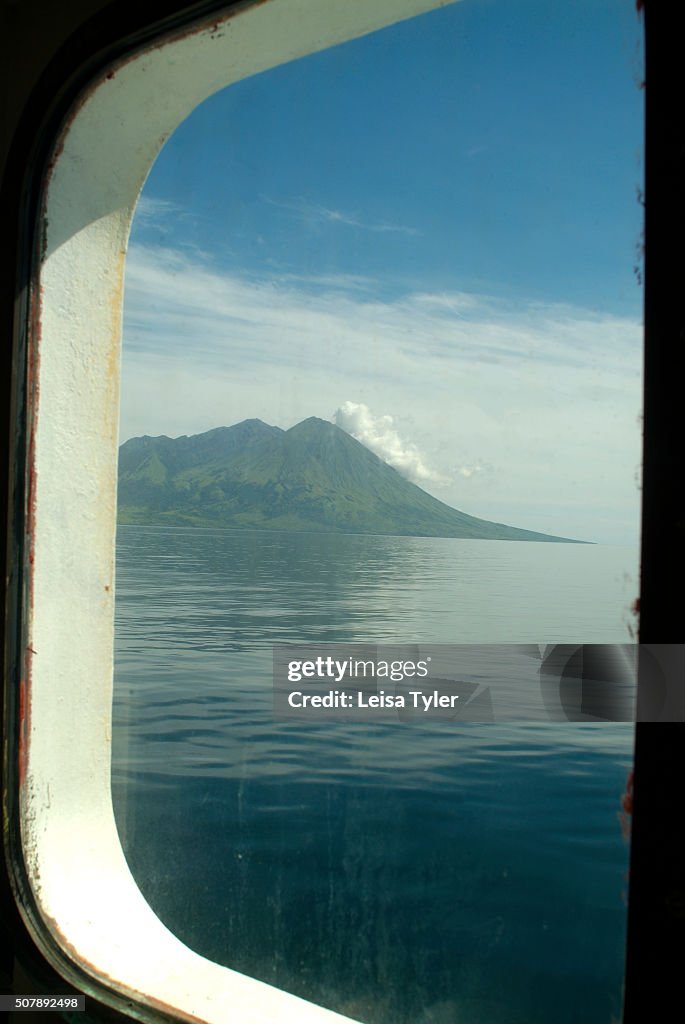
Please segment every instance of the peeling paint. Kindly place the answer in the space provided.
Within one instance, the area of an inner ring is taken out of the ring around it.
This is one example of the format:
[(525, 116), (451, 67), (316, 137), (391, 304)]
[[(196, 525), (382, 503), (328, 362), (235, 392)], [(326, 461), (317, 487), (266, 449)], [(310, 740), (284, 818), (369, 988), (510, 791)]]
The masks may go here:
[(18, 771), (19, 785), (23, 787), (26, 775), (26, 764), (27, 730), (28, 725), (27, 718), (27, 700), (26, 695), (27, 685), (25, 677), (20, 680), (19, 689), (19, 729), (18, 752)]

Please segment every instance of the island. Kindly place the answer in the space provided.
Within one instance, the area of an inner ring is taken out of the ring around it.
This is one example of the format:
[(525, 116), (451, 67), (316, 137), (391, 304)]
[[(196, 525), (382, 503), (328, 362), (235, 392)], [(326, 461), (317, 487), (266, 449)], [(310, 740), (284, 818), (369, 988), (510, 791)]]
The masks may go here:
[(447, 505), (420, 488), (339, 427), (318, 417), (311, 417), (286, 430), (250, 418), (232, 426), (216, 428), (200, 434), (175, 438), (143, 436), (131, 438), (119, 447), (118, 522), (122, 524), (212, 527), (259, 530), (574, 543), (584, 543), (473, 517)]

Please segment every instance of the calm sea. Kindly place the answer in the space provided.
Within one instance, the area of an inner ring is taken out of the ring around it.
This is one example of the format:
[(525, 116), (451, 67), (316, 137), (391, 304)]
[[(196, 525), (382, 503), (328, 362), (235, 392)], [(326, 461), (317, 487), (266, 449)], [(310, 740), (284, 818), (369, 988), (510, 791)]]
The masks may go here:
[(620, 800), (632, 759), (632, 726), (620, 724), (535, 725), (278, 721), (272, 711), (271, 652), (274, 642), (460, 643), (621, 643), (629, 640), (630, 606), (636, 591), (636, 552), (622, 547), (121, 527), (118, 536), (113, 775), (114, 809), (133, 874), (156, 913), (184, 942), (206, 957), (371, 1024), (608, 1024), (621, 1016), (628, 852), (619, 823)]

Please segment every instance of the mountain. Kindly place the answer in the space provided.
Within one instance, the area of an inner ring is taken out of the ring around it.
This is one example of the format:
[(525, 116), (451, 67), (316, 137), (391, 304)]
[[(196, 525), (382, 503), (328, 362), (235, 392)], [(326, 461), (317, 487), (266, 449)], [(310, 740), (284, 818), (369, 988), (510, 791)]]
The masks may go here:
[(159, 524), (252, 529), (564, 542), (565, 538), (549, 536), (475, 518), (446, 505), (407, 480), (368, 449), (334, 424), (312, 416), (285, 431), (254, 418), (189, 437), (135, 437), (122, 444), (119, 454), (118, 517), (121, 524)]

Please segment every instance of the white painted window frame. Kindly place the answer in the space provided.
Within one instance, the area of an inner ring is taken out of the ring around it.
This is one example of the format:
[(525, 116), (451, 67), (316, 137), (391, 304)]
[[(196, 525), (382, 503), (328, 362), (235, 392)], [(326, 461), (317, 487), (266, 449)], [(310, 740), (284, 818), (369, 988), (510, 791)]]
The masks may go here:
[[(243, 1024), (324, 1024), (348, 1019), (200, 957), (182, 943), (157, 919), (132, 878), (117, 835), (110, 788), (115, 540), (120, 357), (124, 265), (131, 220), (143, 182), (164, 140), (202, 100), (234, 81), (448, 3), (455, 0), (265, 0), (249, 4), (150, 45), (102, 72), (73, 108), (56, 144), (43, 189), (41, 234), (43, 242), (32, 305), (41, 311), (28, 341), (33, 390), (29, 398), (26, 530), (26, 647), (23, 659), (19, 810), (25, 872), (45, 930), (73, 962), (101, 999), (103, 986), (138, 1005), (138, 1016), (161, 1010), (187, 1020)], [(45, 936), (29, 922), (38, 944), (45, 948)]]

